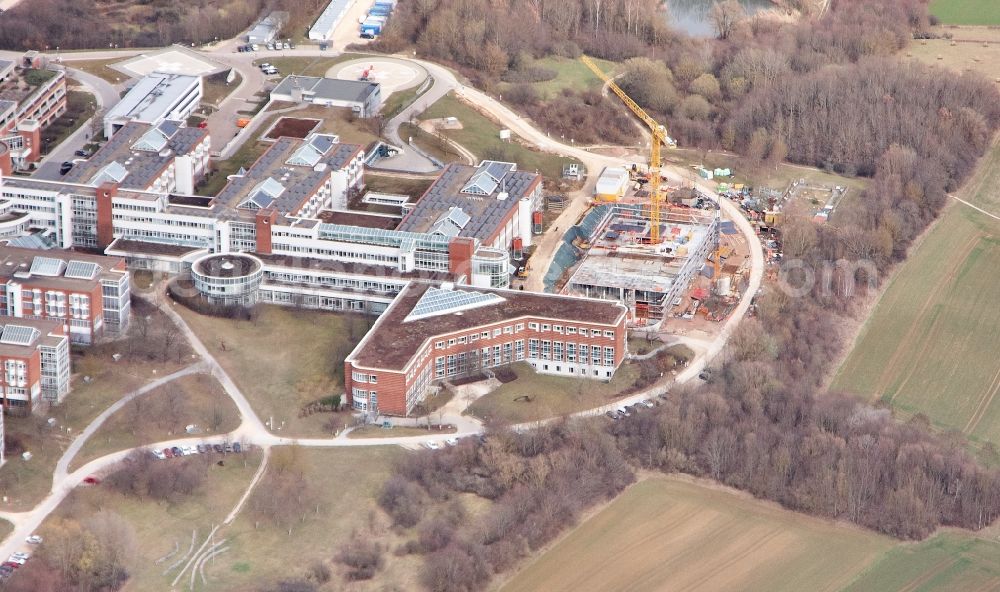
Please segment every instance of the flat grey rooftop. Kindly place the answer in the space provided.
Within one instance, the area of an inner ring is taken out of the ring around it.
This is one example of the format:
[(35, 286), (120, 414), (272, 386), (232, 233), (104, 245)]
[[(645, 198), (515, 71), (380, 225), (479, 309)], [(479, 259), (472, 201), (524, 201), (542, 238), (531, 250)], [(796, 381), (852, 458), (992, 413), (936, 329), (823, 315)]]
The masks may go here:
[(106, 181), (118, 181), (123, 188), (144, 190), (161, 175), (175, 156), (189, 154), (209, 135), (206, 129), (182, 127), (179, 122), (165, 121), (156, 126), (131, 121), (120, 130), (96, 153), (87, 160), (78, 162), (70, 172), (62, 179), (67, 182), (91, 184), (96, 186)]
[(252, 209), (272, 208), (283, 214), (294, 214), (317, 189), (331, 171), (340, 169), (347, 165), (363, 147), (358, 145), (337, 143), (335, 137), (327, 135), (315, 135), (307, 140), (280, 137), (241, 177), (233, 177), (216, 198), (216, 204), (229, 209), (236, 209), (250, 199), (254, 200), (254, 204), (246, 204)]
[(327, 78), (290, 75), (281, 81), (273, 90), (272, 94), (291, 95), (295, 89), (300, 89), (304, 92), (313, 94), (315, 98), (337, 101), (354, 102), (363, 102), (379, 88), (378, 83), (363, 81), (344, 80)]
[[(518, 201), (532, 192), (540, 177), (536, 173), (516, 171), (511, 164), (486, 161), (478, 167), (460, 164), (450, 164), (444, 169), (439, 177), (418, 201), (413, 209), (401, 222), (398, 230), (413, 232), (432, 232), (438, 230), (454, 236), (473, 237), (485, 241), (491, 238), (497, 230), (518, 206)], [(457, 212), (452, 208), (459, 208), (464, 215), (459, 215), (463, 221), (467, 220), (458, 233), (450, 234), (442, 224), (451, 212), (452, 219)], [(505, 199), (500, 199), (502, 192), (507, 194)]]
[(180, 74), (169, 74), (154, 72), (143, 77), (131, 88), (124, 98), (113, 107), (106, 115), (104, 119), (115, 119), (124, 118), (147, 122), (151, 122), (163, 117), (179, 98), (191, 90), (192, 85), (198, 84), (200, 77)]

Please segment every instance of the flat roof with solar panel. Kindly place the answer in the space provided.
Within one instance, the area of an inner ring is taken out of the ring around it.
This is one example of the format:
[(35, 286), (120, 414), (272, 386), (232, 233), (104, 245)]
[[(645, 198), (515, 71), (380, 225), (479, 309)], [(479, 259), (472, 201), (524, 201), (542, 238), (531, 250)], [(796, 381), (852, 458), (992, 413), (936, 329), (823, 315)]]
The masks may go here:
[(0, 356), (30, 358), (39, 346), (55, 347), (67, 339), (61, 320), (18, 318), (0, 315)]
[(504, 302), (504, 298), (492, 293), (446, 288), (436, 288), (432, 287), (427, 290), (414, 307), (411, 313), (402, 322), (408, 322), (443, 314), (448, 314), (480, 307), (498, 304)]
[(40, 276), (55, 277), (60, 276), (65, 268), (65, 262), (60, 259), (48, 257), (37, 256), (32, 259), (29, 274)]
[(100, 269), (96, 263), (71, 260), (67, 265), (64, 275), (65, 277), (75, 279), (93, 279)]
[(0, 343), (11, 345), (18, 345), (25, 346), (30, 345), (42, 334), (36, 328), (13, 324), (9, 324), (4, 326), (0, 335)]
[(123, 258), (67, 251), (53, 250), (40, 251), (35, 249), (7, 246), (1, 246), (0, 251), (0, 285), (12, 282), (68, 291), (91, 292), (104, 280), (119, 281), (127, 269)]
[(507, 221), (516, 214), (519, 200), (523, 197), (530, 197), (541, 184), (541, 176), (535, 172), (517, 171), (517, 164), (497, 161), (483, 161), (478, 167), (454, 163), (447, 166), (402, 221), (398, 229), (402, 231), (436, 233), (448, 236), (474, 237), (482, 241), (490, 240)]

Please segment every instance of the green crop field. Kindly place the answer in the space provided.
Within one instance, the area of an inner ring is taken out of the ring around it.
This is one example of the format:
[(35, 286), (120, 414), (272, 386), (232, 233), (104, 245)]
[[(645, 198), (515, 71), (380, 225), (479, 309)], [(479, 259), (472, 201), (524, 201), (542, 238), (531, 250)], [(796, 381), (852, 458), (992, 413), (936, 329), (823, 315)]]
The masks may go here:
[(945, 533), (915, 545), (901, 545), (886, 554), (847, 588), (844, 592), (864, 592), (876, 590), (880, 592), (932, 592), (986, 590), (996, 590), (1000, 584), (1000, 545), (995, 542), (954, 533)]
[(941, 23), (964, 25), (1000, 25), (1000, 4), (994, 0), (933, 0), (930, 7), (932, 14), (940, 19)]
[[(1000, 282), (996, 282), (996, 271), (1000, 266), (1000, 222), (961, 204), (953, 204), (945, 211), (935, 227), (914, 250), (888, 286), (831, 386), (867, 399), (888, 401), (905, 414), (923, 413), (939, 426), (961, 430), (973, 437), (1000, 443), (1000, 371), (996, 364), (996, 352), (1000, 346)], [(980, 175), (968, 185), (967, 199), (988, 209), (996, 208), (995, 182), (1000, 173), (1000, 150), (994, 150)]]
[(735, 493), (674, 478), (655, 477), (636, 484), (513, 577), (501, 588), (502, 592), (628, 590), (635, 592), (670, 590), (812, 591), (840, 590), (894, 546), (893, 540), (870, 532), (795, 513)]

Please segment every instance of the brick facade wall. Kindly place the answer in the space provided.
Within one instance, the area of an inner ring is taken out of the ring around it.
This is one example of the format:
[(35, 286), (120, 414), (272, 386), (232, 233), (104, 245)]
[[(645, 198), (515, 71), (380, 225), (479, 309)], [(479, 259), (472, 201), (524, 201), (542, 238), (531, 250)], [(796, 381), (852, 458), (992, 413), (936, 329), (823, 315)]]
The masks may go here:
[[(616, 327), (538, 317), (519, 318), (435, 336), (421, 346), (411, 359), (407, 368), (404, 372), (356, 367), (350, 362), (345, 362), (345, 390), (350, 406), (354, 406), (353, 388), (376, 392), (379, 413), (390, 415), (407, 415), (412, 409), (412, 403), (407, 405), (406, 394), (425, 370), (429, 369), (431, 382), (443, 380), (436, 371), (438, 357), (445, 360), (445, 378), (448, 377), (447, 357), (459, 354), (477, 354), (479, 367), (493, 367), (530, 360), (530, 339), (539, 339), (539, 358), (542, 354), (541, 342), (550, 341), (549, 360), (535, 360), (536, 371), (569, 376), (581, 376), (580, 371), (587, 370), (586, 378), (609, 380), (608, 372), (614, 373), (626, 356), (627, 330), (624, 316)], [(555, 361), (552, 342), (572, 343), (577, 346), (600, 347), (602, 364), (594, 366), (568, 361), (567, 347), (562, 348), (563, 361)], [(376, 375), (376, 383), (362, 383), (351, 378), (354, 373)], [(614, 347), (613, 365), (607, 367), (604, 363), (604, 347)], [(490, 362), (483, 365), (482, 348), (490, 348)], [(463, 371), (459, 368), (458, 376), (473, 371), (472, 362), (467, 360), (468, 367)], [(523, 356), (519, 358), (517, 341), (523, 341)], [(500, 364), (496, 363), (495, 346), (500, 346)], [(511, 343), (509, 359), (503, 346)], [(587, 329), (588, 336), (582, 336), (579, 329)], [(605, 331), (613, 331), (613, 337), (605, 337)], [(562, 333), (554, 331), (556, 326), (562, 327)], [(599, 336), (591, 336), (591, 331), (599, 331)], [(576, 333), (569, 333), (567, 328), (574, 328)], [(533, 329), (532, 324), (537, 324), (538, 329)], [(593, 375), (595, 368), (600, 374)]]

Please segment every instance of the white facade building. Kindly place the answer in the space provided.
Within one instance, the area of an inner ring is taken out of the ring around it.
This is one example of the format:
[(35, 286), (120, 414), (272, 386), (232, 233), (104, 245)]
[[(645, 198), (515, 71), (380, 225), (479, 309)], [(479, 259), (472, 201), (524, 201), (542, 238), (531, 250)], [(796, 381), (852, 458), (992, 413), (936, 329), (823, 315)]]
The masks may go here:
[(129, 122), (137, 122), (157, 125), (166, 120), (185, 121), (193, 112), (200, 102), (203, 95), (202, 77), (198, 76), (154, 72), (139, 80), (120, 101), (104, 116), (104, 131), (106, 138), (111, 138), (115, 132)]

